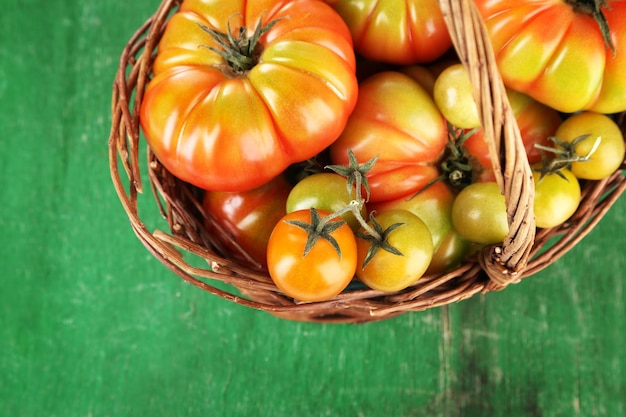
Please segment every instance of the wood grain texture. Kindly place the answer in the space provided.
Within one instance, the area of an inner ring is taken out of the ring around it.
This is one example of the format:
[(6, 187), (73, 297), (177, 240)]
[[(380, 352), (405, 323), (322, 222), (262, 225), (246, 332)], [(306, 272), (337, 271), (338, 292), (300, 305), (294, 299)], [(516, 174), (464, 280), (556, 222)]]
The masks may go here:
[(122, 45), (157, 5), (155, 1), (105, 2), (90, 0), (31, 0), (11, 3), (0, 15), (0, 178), (2, 194), (0, 226), (0, 416), (45, 417), (208, 416), (460, 416), (626, 416), (626, 391), (624, 270), (626, 201), (622, 200), (584, 241), (558, 262), (534, 277), (506, 289), (446, 307), (365, 325), (324, 325), (288, 322), (208, 295), (176, 278), (151, 257), (134, 236), (110, 183), (107, 148), (112, 79)]

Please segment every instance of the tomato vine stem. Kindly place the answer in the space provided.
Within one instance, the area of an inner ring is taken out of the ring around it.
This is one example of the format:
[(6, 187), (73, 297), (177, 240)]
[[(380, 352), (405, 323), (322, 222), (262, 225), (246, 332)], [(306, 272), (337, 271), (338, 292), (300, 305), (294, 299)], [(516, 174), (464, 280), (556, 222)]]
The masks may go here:
[[(363, 164), (359, 164), (352, 150), (348, 150), (349, 163), (348, 166), (338, 165), (329, 165), (325, 167), (346, 178), (346, 186), (349, 195), (353, 196), (353, 200), (344, 208), (328, 216), (340, 216), (348, 212), (352, 212), (354, 216), (365, 231), (379, 241), (384, 237), (368, 224), (361, 214), (361, 210), (370, 197), (370, 188), (367, 179), (367, 174), (374, 166), (379, 157), (377, 156)], [(361, 195), (365, 191), (365, 198)]]
[[(557, 147), (552, 147), (535, 144), (535, 148), (542, 150), (542, 159), (541, 166), (535, 171), (540, 172), (540, 179), (549, 174), (555, 173), (565, 179), (565, 177), (561, 172), (562, 169), (570, 169), (573, 163), (578, 162), (585, 162), (591, 160), (592, 156), (601, 144), (601, 137), (597, 137), (587, 155), (581, 155), (576, 152), (576, 146), (581, 142), (589, 138), (590, 134), (585, 134), (577, 137), (569, 143), (561, 140), (553, 136), (549, 138)], [(551, 159), (547, 158), (546, 153), (551, 153), (556, 156)]]
[(364, 260), (362, 267), (366, 266), (380, 249), (384, 250), (399, 256), (404, 255), (388, 242), (388, 235), (404, 223), (395, 223), (385, 229), (376, 221), (374, 212), (369, 214), (369, 224), (361, 213), (365, 204), (369, 200), (370, 190), (366, 175), (373, 167), (377, 160), (378, 156), (363, 164), (359, 164), (353, 152), (349, 149), (349, 166), (329, 165), (325, 167), (346, 178), (346, 184), (348, 192), (353, 198), (347, 205), (338, 210), (323, 217), (315, 208), (310, 208), (310, 223), (292, 220), (286, 222), (301, 228), (308, 233), (303, 256), (307, 255), (319, 239), (325, 239), (331, 244), (341, 259), (341, 250), (337, 242), (330, 234), (346, 223), (341, 217), (345, 214), (352, 213), (359, 223), (363, 230), (356, 235), (369, 242), (370, 246)]

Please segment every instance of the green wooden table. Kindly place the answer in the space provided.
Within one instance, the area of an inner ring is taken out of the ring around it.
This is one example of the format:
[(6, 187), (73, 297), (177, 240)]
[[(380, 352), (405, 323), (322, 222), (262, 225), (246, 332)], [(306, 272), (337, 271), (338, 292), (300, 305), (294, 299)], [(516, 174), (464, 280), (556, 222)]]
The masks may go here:
[(289, 322), (224, 301), (183, 283), (153, 258), (136, 239), (110, 182), (107, 145), (112, 81), (121, 49), (133, 32), (157, 8), (157, 1), (25, 0), (8, 3), (0, 15), (0, 186), (2, 202), (0, 216), (0, 413), (1, 417), (252, 416), (510, 416), (626, 416), (625, 292), (626, 199), (621, 200), (591, 235), (561, 260), (538, 275), (501, 291), (446, 307), (365, 325), (326, 325)]

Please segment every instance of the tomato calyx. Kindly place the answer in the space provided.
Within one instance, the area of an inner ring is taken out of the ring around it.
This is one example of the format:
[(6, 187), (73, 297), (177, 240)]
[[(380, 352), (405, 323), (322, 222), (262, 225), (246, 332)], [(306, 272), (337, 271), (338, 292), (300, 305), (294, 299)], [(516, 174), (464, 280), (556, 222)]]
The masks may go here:
[[(535, 147), (542, 151), (542, 160), (539, 167), (535, 170), (540, 173), (540, 179), (549, 174), (555, 173), (565, 179), (566, 179), (562, 173), (562, 169), (571, 169), (573, 163), (589, 161), (600, 145), (602, 137), (598, 137), (587, 154), (581, 155), (576, 152), (577, 145), (588, 138), (590, 134), (585, 134), (577, 137), (569, 143), (552, 136), (548, 138), (557, 146), (552, 147), (535, 144)], [(547, 158), (547, 152), (556, 155), (552, 158)]]
[(328, 241), (335, 250), (340, 260), (342, 255), (340, 246), (335, 238), (331, 234), (345, 224), (344, 220), (330, 221), (333, 219), (337, 218), (336, 214), (331, 214), (322, 218), (319, 213), (315, 208), (310, 208), (310, 223), (294, 220), (284, 220), (289, 224), (300, 228), (307, 232), (307, 239), (303, 254), (304, 258), (321, 238)]
[(264, 25), (261, 18), (251, 36), (247, 36), (247, 27), (241, 26), (235, 34), (231, 28), (230, 21), (227, 24), (227, 32), (225, 33), (215, 30), (205, 25), (197, 24), (201, 29), (208, 34), (219, 44), (220, 48), (204, 45), (200, 45), (218, 54), (223, 58), (235, 75), (240, 75), (244, 74), (256, 65), (261, 52), (259, 42), (260, 38), (276, 24), (281, 19), (275, 19)]
[(295, 163), (289, 166), (285, 172), (287, 176), (293, 184), (296, 184), (307, 177), (320, 173), (324, 172), (324, 165), (318, 159), (319, 155), (314, 156), (301, 162)]
[(467, 131), (449, 125), (449, 133), (447, 149), (447, 155), (443, 160), (440, 166), (443, 172), (442, 176), (454, 189), (461, 189), (474, 182), (475, 173), (470, 159), (464, 151), (462, 146), (464, 142), (476, 132), (477, 128)]
[(420, 190), (414, 194), (411, 198), (415, 197), (437, 182), (444, 181), (455, 190), (460, 190), (475, 182), (476, 176), (476, 169), (470, 158), (463, 147), (463, 143), (475, 133), (478, 128), (475, 128), (468, 131), (456, 127), (449, 123), (448, 126), (448, 141), (445, 154), (439, 165), (442, 174), (429, 182)]
[(381, 249), (398, 256), (404, 256), (403, 253), (393, 246), (388, 241), (388, 236), (395, 230), (404, 225), (404, 223), (394, 223), (384, 230), (382, 227), (375, 219), (374, 213), (370, 213), (370, 222), (376, 234), (359, 232), (356, 236), (369, 242), (370, 244), (369, 248), (363, 262), (362, 268), (365, 268), (369, 263)]
[(361, 190), (364, 189), (366, 194), (365, 201), (368, 201), (370, 197), (370, 187), (366, 175), (374, 166), (378, 159), (378, 155), (363, 164), (359, 164), (357, 159), (353, 151), (349, 148), (348, 152), (349, 162), (349, 166), (337, 165), (327, 165), (326, 168), (331, 170), (347, 179), (346, 184), (347, 190), (350, 195), (354, 195), (355, 200), (363, 200), (361, 196)]
[(614, 55), (616, 53), (614, 45), (611, 38), (610, 29), (605, 15), (602, 10), (602, 8), (609, 8), (606, 0), (566, 0), (567, 3), (571, 5), (576, 12), (582, 13), (591, 16), (597, 22), (606, 47), (611, 49)]

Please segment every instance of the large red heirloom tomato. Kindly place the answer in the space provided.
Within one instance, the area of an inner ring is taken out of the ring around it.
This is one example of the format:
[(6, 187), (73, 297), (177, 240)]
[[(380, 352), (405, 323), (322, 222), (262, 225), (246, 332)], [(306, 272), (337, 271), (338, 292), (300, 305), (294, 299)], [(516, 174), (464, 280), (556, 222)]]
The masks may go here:
[(378, 158), (372, 169), (366, 174), (371, 192), (370, 202), (380, 202), (414, 194), (440, 175), (437, 166), (437, 162), (444, 152), (448, 137), (448, 129), (446, 121), (426, 89), (409, 76), (395, 71), (387, 71), (373, 75), (361, 83), (357, 104), (348, 121), (346, 128), (339, 138), (330, 148), (332, 164), (345, 165), (349, 163), (349, 151), (353, 152), (358, 162), (364, 163), (375, 157)]
[[(484, 19), (495, 51), (499, 69), (506, 85), (524, 93), (562, 112), (574, 112), (584, 109), (588, 109), (603, 113), (614, 113), (626, 110), (626, 28), (626, 0), (474, 0)], [(603, 28), (607, 26), (608, 30), (603, 37)]]
[(317, 0), (185, 0), (167, 24), (153, 66), (154, 77), (146, 89), (141, 108), (140, 120), (149, 145), (161, 163), (177, 177), (207, 190), (238, 191), (253, 189), (271, 180), (292, 163), (308, 159), (327, 147), (340, 135), (355, 104), (358, 90), (355, 72), (355, 59), (350, 32), (342, 19), (329, 5)]
[(352, 33), (356, 51), (362, 56), (370, 60), (395, 64), (409, 64), (431, 62), (445, 53), (451, 46), (451, 39), (437, 0), (324, 0), (335, 8), (347, 23)]

